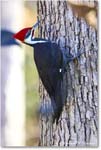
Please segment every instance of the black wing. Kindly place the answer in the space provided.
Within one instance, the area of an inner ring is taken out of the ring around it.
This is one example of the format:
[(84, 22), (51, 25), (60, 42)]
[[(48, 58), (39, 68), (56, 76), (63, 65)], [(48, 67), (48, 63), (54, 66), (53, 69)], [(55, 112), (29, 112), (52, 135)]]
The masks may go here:
[[(38, 44), (36, 47), (35, 54), (34, 56), (35, 60), (39, 75), (41, 79), (43, 84), (49, 95), (50, 96), (54, 111), (54, 115), (53, 120), (57, 119), (57, 122), (59, 118), (63, 107), (62, 90), (62, 86), (61, 88), (62, 83), (62, 79), (63, 79), (62, 75), (63, 75), (61, 70), (63, 66), (63, 55), (59, 47), (56, 43), (48, 43), (51, 45), (45, 44), (41, 44), (40, 48)], [(41, 49), (40, 50), (40, 51), (37, 50)]]
[(58, 79), (61, 77), (61, 72), (59, 72), (59, 71), (62, 66), (62, 54), (57, 44), (55, 43), (51, 43), (51, 42), (49, 43), (41, 44), (37, 45), (33, 48), (35, 48), (34, 55), (34, 57), (38, 72), (41, 79), (43, 83), (43, 84), (45, 87), (50, 96), (54, 96), (57, 84)]

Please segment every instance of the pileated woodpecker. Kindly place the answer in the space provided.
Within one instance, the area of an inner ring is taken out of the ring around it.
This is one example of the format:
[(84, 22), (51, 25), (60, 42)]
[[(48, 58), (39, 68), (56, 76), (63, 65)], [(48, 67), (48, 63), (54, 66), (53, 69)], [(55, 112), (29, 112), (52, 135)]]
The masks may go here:
[(53, 123), (56, 119), (56, 123), (58, 123), (59, 118), (61, 114), (63, 106), (64, 106), (63, 94), (62, 90), (63, 76), (65, 68), (65, 64), (69, 63), (69, 62), (78, 57), (82, 54), (81, 53), (76, 55), (74, 58), (72, 55), (69, 55), (65, 57), (62, 51), (58, 45), (54, 42), (52, 42), (49, 40), (44, 39), (40, 38), (35, 38), (34, 34), (37, 26), (36, 24), (34, 27), (30, 28), (25, 28), (20, 31), (16, 34), (15, 33), (14, 37), (22, 42), (31, 46), (34, 48), (34, 58), (38, 72), (44, 86), (50, 97), (54, 112), (53, 119)]

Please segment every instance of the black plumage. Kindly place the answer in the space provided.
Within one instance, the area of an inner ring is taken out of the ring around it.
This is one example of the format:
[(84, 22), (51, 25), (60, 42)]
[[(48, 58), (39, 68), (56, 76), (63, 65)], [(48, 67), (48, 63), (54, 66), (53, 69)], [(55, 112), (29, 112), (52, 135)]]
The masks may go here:
[(53, 106), (54, 112), (54, 118), (53, 120), (57, 119), (57, 122), (59, 118), (62, 110), (63, 105), (63, 101), (61, 95), (61, 83), (63, 78), (62, 77), (62, 70), (60, 73), (60, 71), (63, 66), (63, 56), (61, 51), (56, 43), (52, 43), (49, 41), (45, 43), (40, 43), (33, 45), (34, 49), (34, 58), (37, 68), (38, 72), (43, 84), (49, 95), (51, 99), (51, 102)]
[[(53, 121), (54, 122), (56, 118), (56, 122), (58, 123), (59, 118), (61, 114), (64, 103), (63, 94), (63, 76), (65, 69), (67, 63), (71, 61), (75, 58), (79, 56), (81, 54), (79, 54), (74, 57), (71, 55), (64, 56), (63, 52), (62, 51), (56, 43), (52, 43), (51, 41), (47, 41), (47, 39), (45, 43), (39, 43), (31, 45), (34, 47), (34, 58), (37, 68), (38, 72), (43, 84), (49, 95), (50, 96), (52, 105), (54, 110)], [(45, 39), (41, 39), (35, 38), (34, 41), (45, 41)]]

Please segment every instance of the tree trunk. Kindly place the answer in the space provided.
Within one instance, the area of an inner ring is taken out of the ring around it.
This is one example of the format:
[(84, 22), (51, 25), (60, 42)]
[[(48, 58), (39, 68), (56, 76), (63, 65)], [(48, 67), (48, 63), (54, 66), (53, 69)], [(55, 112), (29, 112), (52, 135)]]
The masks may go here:
[[(58, 125), (54, 124), (50, 121), (50, 117), (41, 115), (40, 120), (41, 127), (40, 136), (40, 145), (43, 146), (79, 146), (97, 146), (98, 140), (98, 74), (97, 66), (98, 54), (97, 31), (93, 27), (89, 26), (83, 18), (79, 18), (74, 16), (71, 8), (66, 1), (38, 1), (37, 6), (38, 4), (38, 9), (39, 19), (41, 22), (39, 28), (39, 37), (46, 38), (56, 42), (65, 53), (68, 46), (69, 47), (70, 53), (74, 55), (81, 50), (85, 50), (86, 52), (82, 54), (79, 58), (74, 61), (70, 62), (67, 66), (67, 73), (65, 73), (63, 82), (64, 86), (64, 98), (66, 102), (61, 116), (59, 120)], [(47, 103), (51, 103), (47, 93), (44, 88), (40, 80), (39, 90), (42, 104)]]

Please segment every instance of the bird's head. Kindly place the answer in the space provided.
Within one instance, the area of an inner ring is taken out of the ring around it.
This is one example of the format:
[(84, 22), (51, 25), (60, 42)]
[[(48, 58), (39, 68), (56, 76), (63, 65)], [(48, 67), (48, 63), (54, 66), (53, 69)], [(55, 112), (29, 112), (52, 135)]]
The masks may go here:
[(14, 35), (14, 39), (15, 38), (26, 44), (31, 45), (33, 45), (37, 43), (43, 43), (47, 41), (45, 40), (41, 40), (41, 41), (37, 38), (35, 38), (35, 32), (37, 27), (39, 23), (38, 22), (32, 27), (25, 28), (21, 30)]
[(21, 30), (14, 35), (14, 39), (15, 38), (24, 43), (29, 44), (33, 44), (31, 42), (33, 41), (35, 37), (34, 36), (34, 28), (33, 30), (30, 26), (29, 28), (25, 28)]

